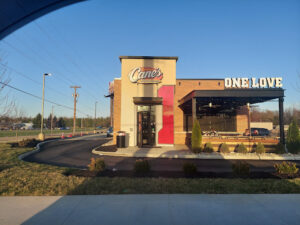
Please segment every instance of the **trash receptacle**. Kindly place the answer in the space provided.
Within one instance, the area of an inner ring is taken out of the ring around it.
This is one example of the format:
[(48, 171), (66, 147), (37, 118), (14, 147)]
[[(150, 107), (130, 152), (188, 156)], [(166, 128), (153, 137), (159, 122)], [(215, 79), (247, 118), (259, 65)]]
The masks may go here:
[(126, 133), (123, 131), (118, 131), (117, 134), (117, 148), (125, 148), (125, 141)]

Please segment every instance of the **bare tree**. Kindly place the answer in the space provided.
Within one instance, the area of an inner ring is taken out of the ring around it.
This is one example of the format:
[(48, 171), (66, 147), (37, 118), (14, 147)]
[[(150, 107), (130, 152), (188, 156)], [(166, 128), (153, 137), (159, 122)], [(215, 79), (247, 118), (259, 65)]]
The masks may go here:
[[(6, 74), (7, 73), (7, 69), (2, 67), (0, 67), (0, 118), (6, 117), (11, 115), (10, 114), (14, 111), (15, 107), (16, 109), (15, 102), (9, 94), (8, 92), (5, 93), (6, 86), (8, 85), (11, 80)], [(0, 61), (1, 63), (1, 59), (0, 57)]]

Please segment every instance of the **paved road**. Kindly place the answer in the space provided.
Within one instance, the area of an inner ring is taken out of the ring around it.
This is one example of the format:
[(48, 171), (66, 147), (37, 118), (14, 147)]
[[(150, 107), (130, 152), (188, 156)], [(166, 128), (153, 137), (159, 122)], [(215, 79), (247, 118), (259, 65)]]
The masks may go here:
[(295, 225), (299, 224), (300, 218), (300, 195), (293, 194), (285, 195), (270, 195), (266, 194), (252, 195), (208, 195), (204, 194), (196, 195), (110, 195), (88, 196), (38, 196), (0, 197), (0, 225), (16, 225), (20, 224), (27, 225), (88, 225), (103, 224), (118, 225), (122, 224), (127, 225), (151, 225), (155, 224), (164, 225), (196, 225), (200, 224), (207, 225), (221, 224), (226, 225)]
[[(43, 145), (41, 152), (32, 155), (24, 159), (27, 161), (37, 162), (70, 167), (85, 168), (90, 162), (91, 157), (101, 157), (98, 155), (92, 154), (92, 149), (110, 140), (103, 135), (96, 135), (94, 136), (88, 136), (75, 139), (62, 140), (50, 142)], [(228, 172), (232, 172), (231, 164), (237, 161), (235, 160), (211, 160), (189, 159), (182, 159), (148, 158), (151, 165), (151, 169), (154, 171), (182, 171), (182, 165), (188, 161), (196, 164), (199, 172), (215, 172), (219, 173)], [(119, 170), (123, 170), (132, 171), (136, 158), (104, 156), (106, 164), (109, 169), (115, 168)], [(270, 172), (274, 171), (273, 163), (278, 163), (278, 161), (248, 160), (247, 161), (251, 166), (251, 171), (254, 172), (262, 171), (266, 172)], [(298, 160), (298, 167), (300, 164)]]
[(71, 167), (84, 168), (89, 164), (92, 157), (100, 157), (92, 154), (92, 149), (99, 146), (103, 144), (109, 140), (105, 135), (101, 134), (101, 135), (86, 136), (78, 138), (71, 139), (57, 140), (43, 144), (41, 147), (41, 151), (37, 153), (25, 158), (26, 161), (45, 163), (54, 165)]

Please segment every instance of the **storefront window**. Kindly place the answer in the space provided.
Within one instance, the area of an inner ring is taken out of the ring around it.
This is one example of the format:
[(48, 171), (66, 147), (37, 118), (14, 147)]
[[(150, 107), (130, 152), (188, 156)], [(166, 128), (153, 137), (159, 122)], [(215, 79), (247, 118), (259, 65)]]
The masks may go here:
[(151, 106), (145, 105), (138, 105), (137, 110), (138, 112), (149, 111), (150, 111)]
[[(236, 117), (233, 115), (223, 114), (219, 114), (217, 115), (211, 116), (207, 116), (205, 115), (201, 116), (197, 115), (197, 119), (199, 120), (201, 129), (203, 131), (213, 131), (211, 130), (218, 131), (222, 131), (235, 132), (236, 130)], [(192, 115), (185, 115), (184, 123), (184, 127), (185, 131), (192, 131), (192, 125), (193, 127), (192, 119)]]

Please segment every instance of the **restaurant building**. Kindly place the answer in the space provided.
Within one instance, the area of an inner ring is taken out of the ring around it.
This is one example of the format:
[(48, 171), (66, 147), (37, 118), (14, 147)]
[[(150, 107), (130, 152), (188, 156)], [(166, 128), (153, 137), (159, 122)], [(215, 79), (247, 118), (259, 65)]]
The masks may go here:
[(282, 89), (281, 78), (262, 78), (257, 80), (253, 78), (201, 79), (176, 79), (176, 64), (179, 57), (135, 56), (120, 56), (121, 68), (121, 78), (116, 78), (110, 83), (109, 90), (109, 95), (111, 102), (111, 123), (114, 129), (114, 142), (116, 142), (116, 136), (118, 131), (122, 131), (126, 132), (126, 136), (127, 146), (158, 146), (182, 144), (189, 145), (194, 118), (199, 120), (202, 131), (210, 133), (211, 131), (217, 132), (218, 136), (229, 137), (241, 137), (250, 126), (250, 105), (275, 99), (279, 99), (280, 138), (284, 143), (283, 120), (283, 106), (284, 90)]

